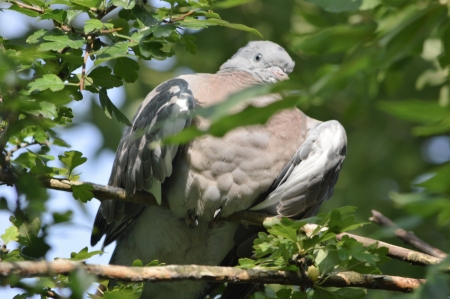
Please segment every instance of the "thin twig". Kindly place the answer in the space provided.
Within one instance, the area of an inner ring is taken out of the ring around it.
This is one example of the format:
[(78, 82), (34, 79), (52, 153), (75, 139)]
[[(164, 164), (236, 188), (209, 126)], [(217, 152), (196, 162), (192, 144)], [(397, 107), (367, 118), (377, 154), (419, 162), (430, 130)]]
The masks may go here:
[(372, 210), (372, 217), (369, 218), (369, 220), (379, 225), (386, 227), (390, 227), (394, 229), (394, 234), (406, 243), (411, 245), (422, 251), (435, 257), (443, 259), (447, 257), (448, 255), (439, 249), (432, 246), (414, 235), (414, 233), (405, 231), (405, 230), (398, 227), (395, 223), (385, 216), (376, 210)]
[(188, 16), (193, 14), (194, 12), (195, 14), (195, 10), (192, 10), (176, 18), (171, 18), (169, 21), (169, 23), (177, 22), (178, 21), (182, 21)]
[[(66, 274), (78, 269), (83, 269), (89, 274), (94, 275), (100, 279), (109, 279), (132, 282), (141, 282), (145, 281), (158, 282), (171, 282), (187, 280), (196, 281), (245, 283), (268, 283), (286, 285), (293, 285), (310, 287), (315, 284), (310, 279), (299, 272), (289, 271), (270, 271), (259, 269), (251, 269), (247, 270), (229, 267), (187, 265), (175, 265), (148, 267), (131, 267), (112, 265), (103, 265), (87, 264), (66, 260), (57, 260), (52, 262), (40, 261), (34, 261), (4, 262), (0, 263), (0, 276), (6, 277), (12, 274), (24, 277), (48, 276), (52, 277), (58, 274)], [(378, 289), (408, 293), (417, 288), (426, 281), (422, 279), (418, 279), (385, 275), (360, 274), (355, 272), (331, 273), (325, 277), (320, 278), (316, 283), (324, 287), (358, 287), (370, 289)]]
[(114, 29), (106, 30), (101, 30), (99, 31), (103, 34), (113, 33), (123, 30), (123, 28), (112, 28)]
[(62, 299), (64, 297), (62, 297), (54, 291), (51, 289), (46, 289), (44, 295), (50, 298), (58, 299)]
[(8, 163), (13, 154), (17, 151), (26, 147), (28, 147), (34, 145), (47, 145), (49, 144), (41, 143), (35, 141), (33, 142), (29, 142), (31, 143), (26, 142), (19, 144), (15, 147), (7, 152), (5, 159)]
[(2, 154), (7, 151), (6, 150), (6, 144), (7, 144), (10, 137), (12, 128), (14, 124), (18, 119), (19, 117), (19, 113), (14, 111), (10, 112), (3, 111), (4, 114), (8, 116), (4, 117), (6, 118), (7, 123), (6, 125), (0, 133), (0, 168), (5, 167), (5, 169), (8, 163), (6, 159), (6, 155)]
[(21, 8), (23, 8), (35, 11), (41, 14), (45, 12), (44, 11), (42, 8), (29, 5), (23, 3), (18, 1), (13, 1), (12, 3), (16, 4), (17, 5)]
[[(157, 202), (154, 197), (150, 194), (146, 192), (137, 192), (133, 195), (126, 193), (125, 189), (110, 186), (106, 186), (92, 183), (88, 182), (74, 181), (70, 181), (66, 179), (51, 178), (43, 177), (39, 179), (45, 188), (62, 191), (72, 192), (72, 186), (77, 185), (88, 184), (93, 186), (93, 190), (92, 192), (97, 199), (101, 201), (111, 199), (148, 205), (157, 205)], [(13, 185), (17, 179), (17, 178), (9, 174), (3, 173), (0, 172), (0, 181), (10, 185)]]
[(80, 82), (80, 91), (83, 91), (85, 87), (86, 71), (86, 67), (87, 61), (89, 57), (91, 50), (92, 36), (90, 35), (88, 35), (86, 39), (87, 40), (85, 52), (84, 59), (82, 67), (81, 77)]

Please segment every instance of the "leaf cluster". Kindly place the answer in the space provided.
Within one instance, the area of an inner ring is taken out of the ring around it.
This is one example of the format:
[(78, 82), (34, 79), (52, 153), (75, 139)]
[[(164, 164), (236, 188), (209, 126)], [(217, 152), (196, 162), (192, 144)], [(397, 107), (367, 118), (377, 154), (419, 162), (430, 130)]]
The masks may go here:
[[(270, 270), (277, 270), (300, 271), (305, 277), (309, 277), (313, 284), (310, 289), (306, 289), (306, 293), (296, 292), (290, 293), (286, 290), (282, 290), (277, 293), (278, 298), (307, 298), (309, 293), (314, 298), (361, 298), (361, 294), (365, 294), (363, 290), (345, 291), (333, 289), (327, 289), (320, 287), (320, 282), (326, 280), (326, 276), (332, 272), (347, 271), (353, 271), (364, 274), (382, 274), (377, 266), (388, 261), (387, 255), (388, 249), (384, 247), (378, 248), (377, 244), (365, 248), (361, 243), (348, 236), (342, 237), (340, 241), (336, 240), (336, 235), (340, 233), (361, 227), (364, 223), (355, 222), (354, 217), (355, 207), (342, 207), (325, 214), (321, 214), (315, 217), (302, 220), (293, 220), (283, 217), (282, 219), (274, 218), (264, 222), (267, 233), (261, 231), (254, 243), (254, 259), (239, 259), (239, 266), (246, 269), (255, 268)], [(308, 223), (313, 223), (319, 226), (310, 234), (305, 234), (301, 229)], [(316, 297), (320, 295), (325, 297)]]
[[(81, 174), (74, 169), (87, 161), (80, 151), (68, 150), (57, 157), (52, 151), (56, 146), (71, 147), (65, 140), (62, 129), (71, 125), (74, 117), (70, 104), (96, 94), (106, 116), (130, 126), (129, 119), (112, 103), (107, 91), (138, 80), (139, 60), (163, 60), (174, 55), (176, 45), (181, 43), (189, 54), (196, 54), (195, 37), (188, 34), (187, 30), (196, 30), (213, 26), (224, 26), (259, 35), (258, 31), (243, 25), (228, 23), (211, 9), (217, 4), (230, 8), (245, 1), (228, 0), (219, 2), (206, 0), (192, 1), (165, 1), (168, 5), (156, 8), (146, 1), (58, 0), (11, 0), (7, 10), (18, 12), (37, 21), (50, 20), (54, 27), (35, 31), (25, 37), (23, 43), (16, 44), (0, 36), (0, 171), (16, 177), (14, 184), (18, 196), (15, 210), (10, 209), (3, 198), (1, 208), (9, 210), (14, 215), (10, 219), (12, 224), (1, 237), (2, 241), (1, 260), (8, 261), (43, 259), (50, 248), (46, 240), (49, 229), (54, 225), (71, 222), (72, 212), (54, 213), (44, 222), (42, 215), (49, 195), (39, 182), (39, 177), (56, 177), (77, 182)], [(45, 289), (59, 287), (71, 289), (73, 298), (80, 298), (94, 279), (80, 270), (67, 276), (62, 276), (40, 283), (28, 284), (15, 277), (1, 283), (24, 288), (28, 292), (17, 297), (24, 298), (34, 293), (45, 296)], [(84, 203), (93, 198), (92, 186), (88, 184), (73, 184), (72, 189), (74, 198)], [(86, 248), (70, 256), (74, 260), (84, 260), (100, 252), (88, 252)], [(120, 285), (120, 291), (129, 290), (134, 295), (139, 288)]]

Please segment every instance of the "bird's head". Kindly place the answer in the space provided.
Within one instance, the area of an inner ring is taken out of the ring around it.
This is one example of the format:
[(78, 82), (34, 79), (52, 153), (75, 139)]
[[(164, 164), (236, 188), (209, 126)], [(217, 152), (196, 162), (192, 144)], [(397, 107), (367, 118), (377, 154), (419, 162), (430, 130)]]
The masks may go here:
[(291, 73), (295, 65), (295, 63), (284, 49), (279, 45), (269, 41), (253, 41), (248, 43), (245, 47), (239, 49), (237, 53), (228, 60), (220, 67), (220, 71), (245, 71), (250, 73), (264, 83), (275, 83), (275, 82), (288, 79), (288, 74)]

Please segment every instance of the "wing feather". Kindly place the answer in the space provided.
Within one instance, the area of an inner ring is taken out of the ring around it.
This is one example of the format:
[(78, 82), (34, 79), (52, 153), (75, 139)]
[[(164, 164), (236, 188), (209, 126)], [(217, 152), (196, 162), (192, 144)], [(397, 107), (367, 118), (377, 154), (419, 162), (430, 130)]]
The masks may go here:
[[(126, 129), (119, 144), (109, 180), (109, 185), (125, 188), (128, 193), (144, 190), (154, 195), (157, 200), (161, 200), (161, 184), (172, 174), (173, 168), (172, 163), (179, 150), (178, 145), (159, 145), (157, 141), (178, 132), (191, 125), (191, 114), (194, 108), (194, 97), (187, 81), (179, 78), (164, 82), (152, 91), (142, 103), (132, 121), (132, 126)], [(107, 200), (102, 202), (97, 213), (91, 238), (91, 244), (95, 245), (106, 233), (104, 247), (119, 237), (140, 214), (144, 210), (144, 205), (122, 202), (111, 200)]]
[(312, 209), (317, 211), (321, 204), (332, 196), (337, 179), (343, 162), (345, 158), (347, 142), (345, 131), (341, 124), (336, 121), (327, 121), (320, 124), (310, 131), (305, 141), (294, 155), (289, 163), (281, 173), (282, 177), (275, 180), (278, 184), (272, 192), (261, 202), (250, 209), (253, 210), (258, 210), (295, 218), (305, 218), (305, 213), (310, 214)]

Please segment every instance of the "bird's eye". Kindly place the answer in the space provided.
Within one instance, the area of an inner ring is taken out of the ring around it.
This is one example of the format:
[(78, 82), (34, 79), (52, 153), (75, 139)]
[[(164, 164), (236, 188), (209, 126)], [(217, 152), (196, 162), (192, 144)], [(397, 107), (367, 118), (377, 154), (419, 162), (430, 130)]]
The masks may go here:
[(255, 55), (254, 58), (255, 61), (258, 62), (262, 59), (262, 54), (259, 53)]

